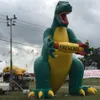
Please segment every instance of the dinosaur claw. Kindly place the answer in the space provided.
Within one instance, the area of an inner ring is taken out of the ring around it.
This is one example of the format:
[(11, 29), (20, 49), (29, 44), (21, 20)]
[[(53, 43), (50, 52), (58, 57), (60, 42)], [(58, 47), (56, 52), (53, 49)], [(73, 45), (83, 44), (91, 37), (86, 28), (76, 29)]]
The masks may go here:
[(52, 53), (49, 55), (53, 58), (57, 58), (56, 57), (54, 53)]
[(35, 95), (35, 93), (33, 91), (29, 93), (28, 96), (29, 97), (34, 97)]
[(51, 38), (50, 34), (48, 37), (49, 38)]
[(59, 57), (57, 56), (59, 55), (55, 55), (55, 58)]
[(94, 49), (92, 47), (88, 49), (91, 51)]
[(59, 50), (55, 49), (55, 53), (56, 52)]
[(49, 90), (48, 92), (48, 96), (53, 97), (54, 97), (54, 94), (52, 90)]
[(85, 55), (89, 57), (91, 55), (89, 54)]
[(79, 89), (81, 90), (79, 91), (82, 96), (85, 96), (85, 91), (83, 89)]
[(53, 45), (54, 43), (52, 40), (48, 45), (49, 47)]
[(92, 87), (91, 87), (96, 93), (97, 91), (97, 89), (96, 89)]
[(39, 91), (38, 95), (39, 99), (43, 97), (43, 92), (41, 91)]
[(93, 94), (95, 94), (95, 90), (94, 89), (90, 87), (89, 89), (88, 87), (88, 93)]
[(84, 58), (81, 60), (85, 61), (87, 59)]
[(85, 43), (85, 44), (89, 45), (89, 41), (87, 39)]

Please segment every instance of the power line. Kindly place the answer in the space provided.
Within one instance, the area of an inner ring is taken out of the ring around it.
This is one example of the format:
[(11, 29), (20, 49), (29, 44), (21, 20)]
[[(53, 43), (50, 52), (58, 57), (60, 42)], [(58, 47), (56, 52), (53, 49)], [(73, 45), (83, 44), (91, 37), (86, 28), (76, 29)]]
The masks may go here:
[[(36, 24), (31, 23), (26, 21), (20, 20), (18, 21), (24, 22), (26, 23), (22, 23), (18, 22), (17, 23), (18, 26), (30, 28), (36, 30), (44, 30), (37, 25), (36, 27)], [(89, 41), (93, 43), (90, 43), (94, 46), (99, 46), (99, 45), (89, 40)], [(81, 39), (86, 40), (88, 39), (81, 37)], [(2, 21), (0, 22), (4, 23), (6, 22)], [(33, 28), (32, 25), (35, 27), (37, 28)], [(29, 24), (24, 24), (27, 23)], [(30, 26), (31, 24), (31, 28)], [(1, 15), (1, 14), (0, 13), (0, 15)], [(3, 18), (3, 20), (4, 20), (4, 19)]]
[[(34, 23), (33, 25), (29, 24), (22, 23), (18, 22), (16, 22), (16, 25), (19, 26), (29, 28), (36, 30), (40, 30), (43, 31), (43, 29), (39, 26), (37, 24), (37, 27)], [(0, 21), (0, 23), (5, 23), (6, 25), (6, 22), (4, 21)], [(0, 19), (1, 19), (1, 18), (0, 17)]]
[[(29, 25), (26, 25), (27, 24), (19, 23), (18, 21), (17, 25), (24, 26), (25, 27), (27, 26), (29, 29), (30, 27), (28, 27)], [(29, 46), (28, 44), (24, 44), (19, 42), (12, 41), (14, 43), (22, 45)], [(11, 41), (5, 40), (0, 38), (1, 41), (10, 42)], [(42, 30), (42, 29), (41, 29), (38, 26), (37, 29)], [(7, 23), (3, 21), (0, 22)], [(33, 45), (30, 45), (30, 46), (33, 46)], [(1, 16), (2, 14), (0, 14)], [(4, 14), (3, 16), (5, 16)], [(2, 18), (0, 18), (1, 20)], [(5, 20), (4, 18), (3, 20)], [(29, 21), (28, 23), (30, 23)], [(22, 25), (19, 24), (22, 24)], [(31, 28), (33, 28), (31, 27)], [(21, 20), (20, 20), (21, 21)], [(22, 20), (23, 21), (23, 20)], [(25, 21), (26, 22), (26, 21)], [(34, 24), (33, 24), (34, 25)]]
[[(26, 28), (30, 28), (35, 30), (42, 30), (43, 31), (43, 29), (40, 26), (37, 25), (37, 26), (34, 24), (32, 25), (31, 24), (25, 24), (25, 23), (16, 22), (16, 24), (17, 26), (26, 27)], [(0, 21), (0, 23), (5, 23), (6, 24), (6, 22), (5, 21)], [(32, 26), (34, 26), (32, 27)], [(33, 27), (35, 27), (33, 28)], [(1, 19), (1, 18), (0, 18)], [(4, 20), (5, 20), (5, 19)]]
[(0, 18), (0, 19), (5, 20), (4, 18)]
[[(16, 6), (17, 9), (30, 13), (34, 14), (35, 13), (35, 15), (39, 15), (38, 14), (34, 12), (28, 11), (24, 10), (26, 9), (21, 8), (21, 9), (17, 7)], [(19, 19), (19, 21), (21, 21), (25, 23), (31, 24), (32, 26), (32, 24), (35, 25), (37, 25), (27, 21), (24, 21)], [(6, 4), (10, 6), (12, 6), (8, 4), (1, 1), (0, 0), (1, 3)], [(42, 25), (41, 25), (40, 27), (47, 27)], [(1, 16), (5, 16), (6, 15), (0, 14)], [(41, 16), (40, 13), (39, 16)]]
[[(34, 24), (31, 22), (19, 19), (17, 19), (17, 21), (29, 24), (30, 25), (37, 26), (38, 27), (42, 27), (46, 28), (46, 26)], [(0, 16), (6, 17), (6, 15), (0, 14)], [(5, 20), (6, 19), (0, 18), (1, 19)], [(0, 0), (0, 2), (1, 2), (1, 1)]]
[[(26, 44), (18, 42), (12, 41), (12, 43), (18, 44), (26, 46), (30, 46), (34, 47), (35, 45), (30, 44)], [(0, 41), (3, 41), (9, 43), (11, 41), (5, 40), (0, 38)], [(37, 48), (41, 48), (39, 47), (41, 46), (37, 47)], [(16, 46), (15, 48), (17, 48)]]
[(6, 15), (0, 14), (0, 16), (6, 17)]
[[(32, 46), (34, 46), (29, 44), (30, 45), (26, 44), (25, 44), (18, 42), (12, 41), (12, 43), (18, 44), (26, 46), (30, 46), (28, 45)], [(1, 41), (9, 42), (11, 41), (5, 40), (0, 38)]]
[[(31, 25), (39, 27), (39, 28), (42, 27), (46, 28), (46, 26), (40, 26), (27, 21), (24, 21), (19, 19), (18, 21), (20, 21)], [(14, 6), (16, 8), (22, 11), (33, 14), (35, 13), (35, 16), (37, 14), (38, 15), (37, 13), (27, 10), (25, 10), (25, 9), (21, 7), (22, 8), (16, 7)], [(0, 1), (2, 4), (12, 6), (12, 5), (9, 4), (4, 2)], [(1, 16), (5, 16), (6, 15), (0, 14)], [(21, 25), (19, 26), (25, 27), (27, 26), (23, 26)], [(94, 45), (99, 46), (97, 45), (93, 43)], [(40, 17), (41, 15), (39, 13)], [(3, 20), (4, 20), (4, 19), (3, 18)]]
[[(38, 28), (36, 29), (35, 29), (31, 27), (28, 27), (30, 26), (23, 24), (25, 25), (20, 25), (21, 23), (16, 24), (19, 26), (30, 28), (36, 30), (43, 30)], [(91, 45), (99, 47), (99, 45), (89, 40), (90, 41)], [(19, 44), (27, 46), (30, 46), (27, 44), (25, 44), (13, 41), (13, 43)], [(86, 40), (88, 39), (78, 36), (85, 41)], [(9, 41), (2, 39), (0, 39), (0, 40), (4, 41), (9, 42)], [(6, 23), (4, 22), (2, 21), (2, 23)], [(33, 46), (32, 44), (31, 46)], [(91, 42), (92, 42), (93, 43), (91, 43)]]
[[(43, 27), (41, 28), (46, 28), (46, 26), (35, 24), (31, 23), (31, 22), (19, 19), (16, 20), (19, 22), (16, 22), (21, 24), (33, 26), (35, 27), (40, 28)], [(7, 16), (5, 15), (4, 15), (0, 14), (0, 16)], [(6, 20), (4, 18), (0, 18), (2, 20)], [(21, 22), (22, 22), (23, 23), (21, 23)]]
[(39, 30), (43, 31), (43, 29), (34, 25), (34, 26), (31, 25), (30, 27), (30, 25), (17, 22), (16, 21), (16, 25), (23, 27), (25, 27), (30, 28), (35, 30)]
[(6, 22), (2, 21), (0, 21), (0, 23), (5, 23), (6, 25)]
[(46, 28), (46, 26), (34, 24), (30, 22), (18, 19), (19, 22), (23, 22), (33, 26), (42, 27)]
[[(27, 27), (28, 28), (35, 29), (33, 28), (32, 27), (33, 26), (37, 28), (37, 29), (34, 30), (43, 30), (41, 27), (44, 27), (44, 26), (39, 27), (41, 26), (34, 24), (30, 22), (22, 20), (19, 19), (18, 21), (20, 22), (17, 22), (17, 25), (23, 27)], [(91, 44), (95, 46), (99, 46), (99, 45), (91, 41), (92, 43)], [(4, 16), (6, 15), (0, 14), (0, 16)], [(5, 20), (6, 19), (0, 18), (1, 20)], [(81, 37), (82, 39), (87, 40), (85, 38)], [(1, 23), (6, 23), (3, 21), (1, 21)], [(24, 23), (21, 23), (22, 22)], [(25, 25), (25, 23), (26, 23), (26, 24)], [(20, 25), (21, 24), (23, 25)], [(89, 39), (89, 41), (90, 41), (90, 40)], [(31, 26), (31, 27), (30, 27), (30, 26)]]
[[(11, 42), (13, 43), (22, 45), (26, 46), (30, 46), (27, 44), (25, 44), (17, 42)], [(21, 49), (22, 51), (22, 48), (17, 47), (13, 46), (13, 48)], [(0, 39), (2, 41), (4, 41), (8, 43), (9, 41), (2, 39)], [(33, 46), (32, 44), (31, 46)], [(25, 52), (26, 52), (26, 51), (25, 50)], [(30, 52), (31, 52), (31, 51), (30, 50)]]

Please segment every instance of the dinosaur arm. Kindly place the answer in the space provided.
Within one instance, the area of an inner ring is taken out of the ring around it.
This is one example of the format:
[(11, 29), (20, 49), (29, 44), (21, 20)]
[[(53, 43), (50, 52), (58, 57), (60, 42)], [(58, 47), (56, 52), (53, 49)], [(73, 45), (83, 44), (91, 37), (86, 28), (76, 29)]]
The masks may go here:
[(44, 31), (43, 38), (43, 42), (47, 37), (48, 39), (49, 34), (51, 37), (52, 32), (51, 34), (51, 30), (52, 29), (48, 28)]
[(52, 29), (51, 28), (47, 28), (44, 33), (43, 37), (43, 41), (44, 43), (42, 53), (43, 55), (43, 52), (46, 52), (44, 54), (47, 54), (44, 56), (47, 56), (46, 59), (48, 56), (47, 57), (48, 53), (49, 53), (49, 55), (53, 58), (55, 58), (54, 51), (55, 51), (54, 46), (53, 48), (54, 43), (52, 39), (53, 35), (52, 33)]
[(52, 39), (52, 35), (51, 30), (50, 28), (47, 28), (44, 32), (43, 36), (44, 48), (47, 48), (48, 42), (48, 37), (49, 35)]
[(67, 30), (69, 38), (69, 41), (73, 43), (77, 43), (82, 41), (77, 38), (72, 30), (68, 28)]
[[(84, 49), (88, 47), (88, 45), (83, 43), (77, 38), (72, 30), (68, 28), (67, 30), (69, 38), (69, 41), (73, 43), (77, 43), (79, 46), (84, 48)], [(77, 52), (77, 54), (86, 55), (88, 53), (84, 51), (82, 52)]]

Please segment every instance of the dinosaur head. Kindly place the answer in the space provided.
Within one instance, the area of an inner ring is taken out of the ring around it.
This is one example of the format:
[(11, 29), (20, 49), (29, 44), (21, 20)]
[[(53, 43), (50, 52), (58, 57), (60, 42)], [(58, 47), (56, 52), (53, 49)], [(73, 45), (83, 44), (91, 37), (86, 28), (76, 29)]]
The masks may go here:
[(67, 17), (67, 16), (71, 11), (72, 13), (72, 6), (68, 3), (70, 2), (63, 1), (59, 1), (56, 7), (55, 12), (55, 19), (57, 23), (57, 25), (61, 26), (65, 26), (66, 27), (69, 23)]

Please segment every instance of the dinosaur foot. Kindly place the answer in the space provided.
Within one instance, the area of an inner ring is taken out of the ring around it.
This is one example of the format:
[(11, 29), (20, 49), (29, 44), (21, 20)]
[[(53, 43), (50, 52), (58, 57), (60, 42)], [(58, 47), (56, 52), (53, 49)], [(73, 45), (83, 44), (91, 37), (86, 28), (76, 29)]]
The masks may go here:
[(54, 96), (54, 92), (50, 89), (38, 89), (31, 91), (28, 95), (29, 98), (34, 97), (36, 97), (40, 99), (43, 98), (53, 98)]
[(94, 94), (98, 91), (94, 88), (92, 87), (87, 87), (83, 86), (79, 91), (79, 94), (83, 96), (85, 96), (87, 94)]

